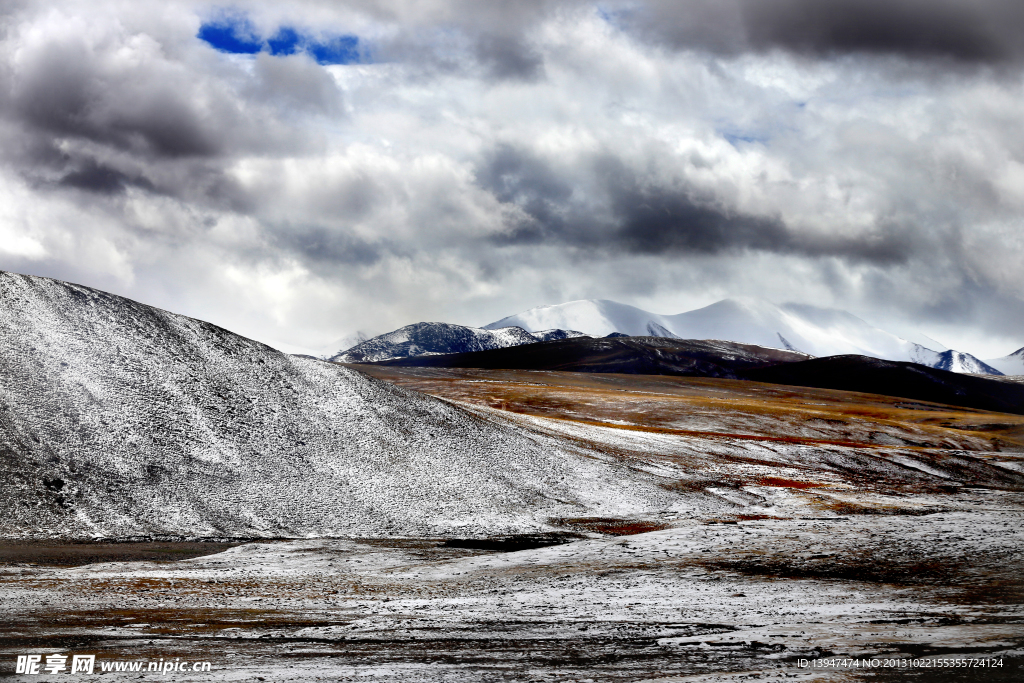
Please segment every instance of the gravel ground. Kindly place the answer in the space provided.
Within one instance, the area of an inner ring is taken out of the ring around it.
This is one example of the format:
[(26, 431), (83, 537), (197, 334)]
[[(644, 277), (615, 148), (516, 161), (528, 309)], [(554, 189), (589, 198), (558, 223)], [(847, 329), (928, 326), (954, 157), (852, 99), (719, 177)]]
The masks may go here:
[[(249, 543), (216, 554), (172, 562), (116, 562), (69, 568), (9, 564), (2, 569), (2, 675), (13, 673), (16, 654), (95, 654), (98, 662), (210, 661), (211, 672), (173, 672), (176, 681), (302, 680), (415, 681), (584, 681), (793, 679), (798, 680), (1017, 680), (1024, 660), (1024, 495), (1004, 492), (966, 492), (948, 501), (951, 511), (925, 515), (859, 515), (693, 522), (637, 535), (593, 538), (512, 552), (453, 547), (440, 541), (318, 539)], [(918, 661), (918, 668), (836, 670), (800, 668), (800, 660), (844, 658)], [(967, 659), (1003, 662), (998, 668), (924, 668), (924, 663)], [(145, 672), (95, 674), (99, 680), (162, 678)], [(24, 676), (26, 680), (64, 680), (55, 676)]]

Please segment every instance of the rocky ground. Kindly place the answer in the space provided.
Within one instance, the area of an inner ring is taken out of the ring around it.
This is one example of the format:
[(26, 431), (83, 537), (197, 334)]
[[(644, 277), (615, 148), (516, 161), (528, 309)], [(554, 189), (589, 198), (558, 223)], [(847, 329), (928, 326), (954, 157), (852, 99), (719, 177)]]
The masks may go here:
[[(956, 496), (947, 512), (927, 515), (796, 517), (786, 519), (706, 520), (630, 536), (609, 536), (517, 551), (449, 547), (438, 541), (299, 540), (245, 544), (217, 554), (173, 562), (117, 562), (68, 568), (8, 564), (2, 575), (4, 673), (12, 673), (17, 653), (96, 654), (99, 662), (210, 661), (211, 672), (176, 674), (175, 680), (546, 681), (727, 680), (756, 677), (804, 680), (1019, 680), (1024, 654), (1024, 508), (1021, 494), (977, 491)], [(800, 659), (879, 658), (879, 668), (842, 670), (801, 668)], [(925, 663), (968, 659), (1003, 664), (999, 668), (938, 670)], [(918, 659), (918, 667), (882, 668), (903, 659)], [(100, 680), (161, 676), (107, 673)]]

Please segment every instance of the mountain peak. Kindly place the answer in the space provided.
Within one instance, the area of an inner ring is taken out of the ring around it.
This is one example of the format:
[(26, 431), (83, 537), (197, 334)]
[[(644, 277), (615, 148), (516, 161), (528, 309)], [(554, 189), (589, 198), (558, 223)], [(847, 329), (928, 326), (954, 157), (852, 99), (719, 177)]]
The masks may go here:
[(940, 353), (938, 360), (932, 367), (955, 372), (994, 375), (1001, 375), (1005, 374), (998, 369), (978, 359), (970, 354), (950, 349)]

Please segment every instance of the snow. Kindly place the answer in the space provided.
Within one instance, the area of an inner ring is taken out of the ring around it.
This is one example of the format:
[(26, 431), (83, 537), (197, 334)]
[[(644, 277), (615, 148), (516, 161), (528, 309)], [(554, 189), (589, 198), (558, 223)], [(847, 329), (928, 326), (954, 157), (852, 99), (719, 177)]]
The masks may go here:
[(526, 432), (502, 416), (477, 416), (450, 403), (390, 385), (338, 365), (289, 355), (204, 322), (163, 311), (93, 289), (42, 278), (0, 273), (0, 535), (73, 537), (155, 535), (221, 536), (392, 535), (523, 533), (549, 529), (549, 518), (595, 514), (633, 514), (670, 507), (675, 495), (657, 486), (657, 478), (631, 469), (584, 447)]
[[(254, 543), (181, 562), (116, 562), (75, 568), (4, 566), (0, 594), (11, 669), (15, 653), (77, 652), (74, 643), (86, 643), (99, 661), (154, 660), (163, 657), (213, 661), (211, 673), (174, 673), (178, 681), (268, 681), (357, 680), (366, 683), (475, 683), (479, 681), (639, 681), (864, 680), (848, 671), (799, 669), (797, 658), (846, 657), (951, 661), (984, 658), (1003, 659), (1011, 676), (1021, 656), (1021, 605), (1012, 592), (1019, 584), (1016, 551), (1024, 540), (1020, 494), (999, 492), (957, 496), (954, 509), (923, 515), (763, 518), (724, 524), (682, 519), (676, 528), (617, 538), (589, 538), (562, 545), (506, 553), (448, 548), (430, 543), (320, 539)], [(1005, 680), (986, 671), (956, 680)], [(913, 679), (905, 667), (880, 680)]]
[(603, 337), (613, 332), (618, 332), (632, 336), (646, 336), (651, 335), (648, 325), (652, 322), (663, 327), (668, 327), (668, 317), (656, 315), (635, 307), (607, 300), (580, 300), (558, 305), (538, 307), (484, 326), (484, 329), (495, 329), (514, 325), (531, 332), (552, 328), (579, 330), (585, 334), (595, 337)]
[(939, 354), (939, 360), (932, 366), (937, 368), (954, 372), (983, 374), (990, 375), (998, 375), (1005, 374), (996, 368), (980, 360), (969, 354), (953, 350), (949, 350)]
[(345, 363), (375, 362), (415, 356), (470, 352), (509, 347), (549, 340), (585, 336), (579, 332), (561, 329), (547, 329), (532, 333), (515, 326), (490, 329), (475, 328), (446, 323), (424, 322), (406, 326), (397, 330), (366, 340), (331, 357), (330, 361)]
[(1024, 347), (1015, 352), (1004, 357), (983, 361), (988, 365), (994, 367), (1005, 375), (1015, 376), (1024, 375)]
[[(579, 330), (592, 336), (606, 336), (614, 331), (636, 337), (648, 335), (689, 339), (717, 339), (799, 351), (815, 356), (854, 354), (896, 361), (907, 361), (962, 372), (988, 372), (980, 361), (965, 353), (943, 349), (943, 353), (878, 328), (845, 311), (791, 303), (779, 305), (757, 298), (733, 298), (723, 300), (706, 307), (675, 315), (655, 314), (635, 307), (606, 300), (580, 300), (552, 306), (541, 306), (487, 325), (485, 329), (515, 325), (532, 332), (546, 327), (560, 327)], [(952, 352), (957, 361), (950, 363), (943, 359)], [(1019, 368), (1024, 371), (1024, 359)]]

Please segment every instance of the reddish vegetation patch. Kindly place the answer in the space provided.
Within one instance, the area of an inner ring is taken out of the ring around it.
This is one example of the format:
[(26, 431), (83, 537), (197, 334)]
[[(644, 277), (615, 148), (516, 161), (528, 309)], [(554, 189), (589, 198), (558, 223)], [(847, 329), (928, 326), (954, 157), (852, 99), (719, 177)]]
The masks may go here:
[(820, 509), (832, 511), (842, 515), (888, 515), (921, 516), (943, 512), (948, 512), (948, 509), (931, 507), (925, 508), (911, 508), (892, 505), (880, 505), (870, 506), (844, 501), (825, 502), (821, 501), (814, 504)]
[(758, 480), (757, 484), (762, 486), (775, 487), (782, 487), (800, 489), (817, 488), (825, 486), (824, 484), (773, 477), (763, 477)]
[(631, 520), (612, 518), (589, 517), (591, 518), (564, 518), (551, 521), (553, 523), (562, 526), (572, 527), (588, 531), (616, 536), (633, 535), (670, 528), (667, 524), (644, 520)]

